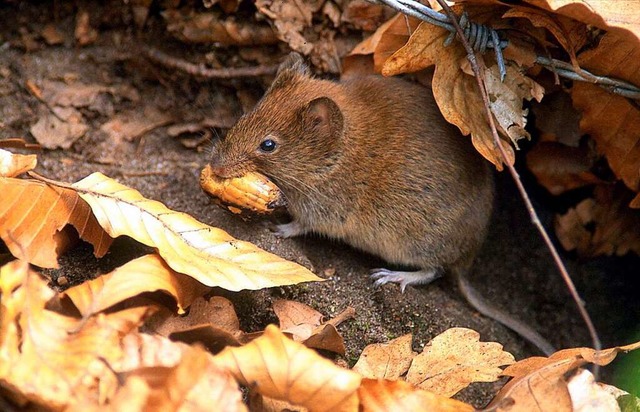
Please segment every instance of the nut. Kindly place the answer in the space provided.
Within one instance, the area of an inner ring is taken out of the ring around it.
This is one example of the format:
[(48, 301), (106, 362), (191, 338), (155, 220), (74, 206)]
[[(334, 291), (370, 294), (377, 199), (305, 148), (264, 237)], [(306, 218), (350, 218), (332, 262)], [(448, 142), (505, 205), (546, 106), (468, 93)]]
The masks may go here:
[(251, 172), (237, 178), (224, 179), (213, 174), (209, 164), (201, 171), (200, 184), (204, 191), (216, 199), (220, 205), (237, 214), (245, 210), (251, 211), (255, 213), (266, 214), (272, 213), (276, 209), (285, 205), (284, 198), (278, 187), (265, 176), (259, 173)]

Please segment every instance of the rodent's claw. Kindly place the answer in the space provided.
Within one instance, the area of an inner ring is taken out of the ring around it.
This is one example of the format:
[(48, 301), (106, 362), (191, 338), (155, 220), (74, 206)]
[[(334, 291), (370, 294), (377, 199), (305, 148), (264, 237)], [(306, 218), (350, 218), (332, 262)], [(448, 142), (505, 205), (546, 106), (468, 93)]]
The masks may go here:
[(375, 280), (374, 286), (378, 287), (388, 283), (396, 283), (400, 285), (401, 292), (403, 293), (408, 285), (427, 284), (442, 276), (441, 272), (435, 269), (428, 269), (412, 272), (396, 271), (380, 268), (371, 270), (370, 277)]

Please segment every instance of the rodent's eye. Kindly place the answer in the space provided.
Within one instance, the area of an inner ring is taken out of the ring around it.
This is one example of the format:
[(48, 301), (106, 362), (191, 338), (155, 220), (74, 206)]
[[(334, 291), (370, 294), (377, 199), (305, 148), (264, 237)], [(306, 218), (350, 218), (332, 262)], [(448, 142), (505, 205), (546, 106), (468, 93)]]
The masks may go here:
[(275, 149), (277, 145), (275, 141), (273, 139), (267, 138), (260, 143), (259, 147), (261, 151), (266, 152), (271, 152)]

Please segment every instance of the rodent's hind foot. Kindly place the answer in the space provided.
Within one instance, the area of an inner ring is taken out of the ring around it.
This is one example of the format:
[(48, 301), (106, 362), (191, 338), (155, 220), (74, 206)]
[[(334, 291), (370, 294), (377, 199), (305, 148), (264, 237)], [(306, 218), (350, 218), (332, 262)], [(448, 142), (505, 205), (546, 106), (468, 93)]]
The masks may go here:
[(441, 277), (443, 273), (439, 270), (435, 269), (426, 269), (412, 272), (402, 271), (393, 271), (381, 268), (371, 269), (370, 277), (375, 280), (374, 286), (378, 287), (388, 283), (396, 283), (400, 285), (401, 291), (403, 294), (407, 285), (412, 285), (427, 284)]
[(306, 232), (301, 224), (294, 220), (294, 221), (284, 224), (275, 225), (274, 232), (277, 237), (284, 238), (288, 238), (304, 234)]

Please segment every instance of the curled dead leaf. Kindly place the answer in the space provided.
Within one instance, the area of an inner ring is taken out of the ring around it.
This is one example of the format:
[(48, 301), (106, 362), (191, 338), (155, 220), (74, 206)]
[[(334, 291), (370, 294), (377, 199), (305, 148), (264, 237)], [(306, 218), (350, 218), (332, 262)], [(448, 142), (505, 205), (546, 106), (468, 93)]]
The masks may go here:
[(373, 411), (377, 412), (392, 411), (397, 411), (428, 412), (432, 411), (447, 412), (470, 412), (475, 410), (472, 405), (440, 395), (423, 390), (417, 389), (411, 385), (403, 381), (396, 381), (367, 379), (363, 379), (362, 383), (358, 391), (359, 397), (364, 411)]
[(81, 238), (93, 244), (95, 257), (101, 257), (105, 255), (113, 239), (102, 229), (93, 215), (87, 203), (78, 197), (77, 193), (72, 190), (61, 188), (53, 188), (42, 183), (30, 180), (7, 178), (0, 178), (0, 190), (8, 201), (0, 202), (0, 237), (5, 243), (13, 255), (41, 267), (54, 268), (58, 266), (57, 258), (64, 250), (66, 239), (62, 229), (69, 224), (73, 225)]
[(122, 301), (146, 292), (162, 291), (175, 298), (178, 306), (178, 313), (184, 313), (184, 309), (189, 306), (198, 297), (207, 292), (210, 288), (203, 285), (191, 277), (175, 272), (169, 268), (163, 260), (157, 254), (149, 254), (133, 260), (109, 273), (66, 290), (61, 296), (68, 296), (82, 315), (87, 317), (104, 310)]
[(15, 154), (0, 148), (0, 177), (14, 177), (26, 172), (35, 168), (37, 164), (37, 155), (27, 155)]
[(561, 412), (565, 411), (569, 412), (574, 410), (567, 385), (566, 373), (588, 363), (593, 363), (603, 366), (614, 360), (618, 353), (640, 349), (640, 342), (632, 344), (596, 351), (590, 348), (576, 348), (561, 350), (548, 357), (532, 357), (517, 362), (507, 367), (504, 371), (504, 375), (514, 377), (499, 392), (488, 407), (489, 409), (493, 407), (498, 408), (502, 405), (509, 405), (505, 410), (514, 411), (549, 410)]
[(304, 346), (289, 339), (279, 331), (277, 327), (269, 325), (263, 335), (242, 347), (226, 349), (214, 358), (214, 363), (224, 370), (228, 370), (242, 385), (250, 385), (260, 394), (302, 406), (312, 411), (352, 411), (357, 409), (358, 401), (357, 391), (362, 378), (357, 373), (341, 368)]

